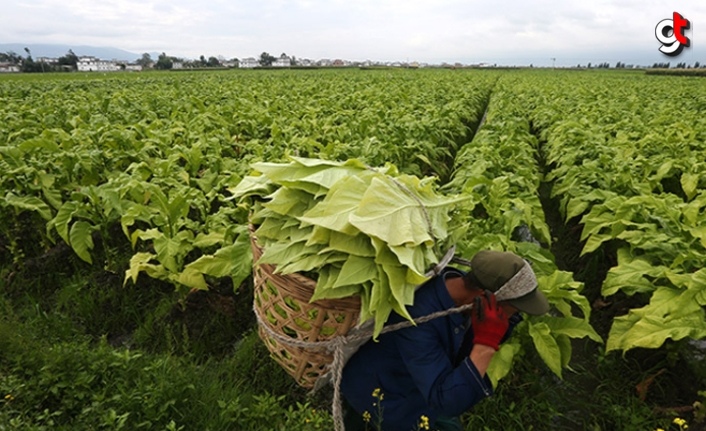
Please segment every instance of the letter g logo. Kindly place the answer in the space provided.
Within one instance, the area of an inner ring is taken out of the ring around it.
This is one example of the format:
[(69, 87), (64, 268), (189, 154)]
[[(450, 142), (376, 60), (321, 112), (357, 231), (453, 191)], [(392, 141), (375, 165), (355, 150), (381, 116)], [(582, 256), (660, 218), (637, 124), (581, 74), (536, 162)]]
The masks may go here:
[(655, 29), (655, 35), (657, 39), (662, 45), (659, 49), (659, 51), (669, 56), (675, 56), (681, 53), (684, 48), (690, 46), (690, 39), (685, 36), (685, 31), (690, 28), (690, 21), (686, 19), (674, 11), (672, 19), (665, 19), (659, 22)]

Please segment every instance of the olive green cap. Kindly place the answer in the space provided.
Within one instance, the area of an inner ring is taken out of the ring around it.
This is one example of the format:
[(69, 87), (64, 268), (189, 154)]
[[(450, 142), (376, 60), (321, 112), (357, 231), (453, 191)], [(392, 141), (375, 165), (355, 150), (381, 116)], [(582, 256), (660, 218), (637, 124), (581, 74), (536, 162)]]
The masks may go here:
[(537, 287), (536, 277), (529, 263), (513, 253), (485, 250), (477, 253), (471, 260), (471, 270), (476, 279), (480, 282), (481, 287), (494, 293), (499, 301), (504, 301), (521, 311), (533, 315), (540, 315), (548, 312), (550, 307), (547, 298)]

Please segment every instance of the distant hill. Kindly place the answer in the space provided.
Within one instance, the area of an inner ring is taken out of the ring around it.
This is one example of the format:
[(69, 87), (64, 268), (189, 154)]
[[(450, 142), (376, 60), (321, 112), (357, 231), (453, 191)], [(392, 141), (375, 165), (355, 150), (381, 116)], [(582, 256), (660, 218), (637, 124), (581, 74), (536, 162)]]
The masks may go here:
[[(12, 51), (22, 56), (26, 56), (25, 47), (29, 48), (33, 58), (46, 57), (58, 58), (64, 55), (71, 49), (77, 56), (92, 56), (106, 60), (114, 60), (134, 61), (142, 57), (142, 53), (135, 53), (112, 47), (100, 47), (80, 45), (42, 44), (1, 43), (0, 44), (0, 52), (4, 52)], [(154, 60), (158, 57), (159, 53), (149, 53)]]

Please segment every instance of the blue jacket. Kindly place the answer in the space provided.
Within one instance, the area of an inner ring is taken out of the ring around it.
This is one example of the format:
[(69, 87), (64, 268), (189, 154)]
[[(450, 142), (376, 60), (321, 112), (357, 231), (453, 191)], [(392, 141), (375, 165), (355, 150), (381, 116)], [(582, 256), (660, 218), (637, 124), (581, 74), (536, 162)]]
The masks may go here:
[[(348, 403), (361, 415), (366, 411), (372, 416), (371, 424), (378, 424), (377, 414), (382, 411), (382, 429), (406, 431), (417, 429), (422, 415), (428, 417), (432, 427), (439, 416), (451, 417), (458, 416), (492, 393), (492, 386), (487, 376), (482, 377), (468, 357), (472, 347), (472, 330), (469, 319), (458, 313), (432, 320), (426, 323), (381, 335), (377, 341), (369, 341), (351, 358), (344, 369), (341, 390)], [(407, 308), (413, 318), (456, 307), (445, 286), (445, 278), (463, 276), (462, 272), (448, 267), (441, 275), (433, 278), (419, 288), (415, 294), (414, 305)], [(395, 323), (404, 319), (394, 313), (388, 323)], [(378, 388), (383, 400), (373, 396), (373, 392)]]

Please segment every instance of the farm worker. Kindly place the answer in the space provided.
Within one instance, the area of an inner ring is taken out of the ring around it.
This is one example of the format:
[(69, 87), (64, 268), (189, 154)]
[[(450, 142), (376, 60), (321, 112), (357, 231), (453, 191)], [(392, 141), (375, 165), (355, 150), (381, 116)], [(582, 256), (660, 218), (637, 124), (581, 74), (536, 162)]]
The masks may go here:
[[(363, 345), (351, 358), (344, 369), (341, 387), (345, 402), (346, 413), (344, 419), (347, 431), (379, 428), (388, 431), (407, 431), (415, 429), (463, 430), (458, 416), (492, 393), (492, 387), (486, 371), (492, 357), (522, 318), (519, 312), (540, 316), (549, 310), (548, 300), (537, 288), (536, 278), (529, 264), (513, 252), (479, 251), (470, 262), (470, 271), (466, 273), (452, 268), (447, 268), (416, 290), (413, 306), (408, 307), (409, 314), (415, 318), (466, 304), (474, 304), (468, 315), (457, 313), (434, 319), (428, 322), (383, 334), (376, 341), (372, 340)], [(396, 323), (404, 319), (394, 313), (387, 323)]]

